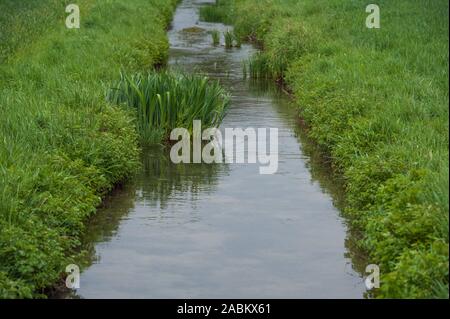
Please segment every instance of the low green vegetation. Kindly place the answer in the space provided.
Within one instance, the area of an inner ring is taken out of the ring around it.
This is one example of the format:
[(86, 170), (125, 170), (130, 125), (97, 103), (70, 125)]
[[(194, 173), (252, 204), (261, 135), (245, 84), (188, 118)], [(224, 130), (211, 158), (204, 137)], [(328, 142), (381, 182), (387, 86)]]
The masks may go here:
[(237, 32), (262, 46), (263, 52), (249, 62), (245, 74), (257, 78), (267, 77), (284, 80), (292, 91), (301, 116), (309, 126), (309, 135), (329, 153), (335, 167), (345, 178), (347, 201), (345, 212), (361, 235), (360, 245), (370, 255), (369, 262), (379, 264), (381, 271), (381, 288), (375, 292), (375, 297), (408, 298), (448, 298), (449, 263), (448, 256), (449, 214), (448, 195), (449, 188), (448, 117), (449, 90), (448, 73), (448, 2), (444, 0), (423, 1), (419, 0), (377, 1), (381, 11), (381, 29), (368, 29), (365, 25), (367, 3), (363, 1), (321, 0), (260, 0), (257, 5), (254, 0), (222, 0), (219, 6), (207, 10), (231, 8), (228, 14), (220, 12), (221, 22), (231, 18)]
[(66, 266), (76, 258), (84, 220), (92, 214), (106, 192), (132, 174), (138, 166), (138, 137), (134, 128), (135, 118), (128, 109), (112, 105), (105, 100), (105, 90), (118, 78), (121, 69), (129, 72), (148, 69), (166, 63), (168, 44), (165, 31), (177, 0), (79, 0), (81, 19), (81, 29), (66, 29), (65, 24), (65, 6), (72, 2), (57, 0), (24, 1), (2, 0), (0, 4), (0, 153), (0, 298), (35, 297), (44, 296), (44, 289), (60, 280)]
[(218, 46), (220, 43), (220, 32), (217, 30), (213, 30), (211, 33), (212, 41), (214, 46)]
[(226, 0), (222, 1), (220, 0), (216, 0), (215, 4), (208, 4), (201, 7), (199, 13), (202, 21), (211, 22), (222, 22), (230, 25), (233, 21), (232, 17), (233, 15), (233, 11), (234, 7), (230, 5), (230, 2)]
[(225, 47), (228, 48), (232, 48), (233, 46), (234, 35), (232, 31), (228, 30), (224, 32)]
[(152, 144), (160, 142), (169, 136), (171, 129), (179, 127), (192, 129), (194, 120), (201, 120), (206, 127), (218, 127), (225, 115), (229, 102), (229, 97), (217, 81), (211, 81), (203, 76), (169, 72), (151, 72), (146, 74), (137, 74), (130, 76), (123, 75), (118, 83), (109, 91), (108, 100), (115, 104), (120, 105), (124, 104), (132, 108), (136, 113), (136, 124), (142, 144)]
[(244, 72), (245, 77), (249, 76), (252, 79), (273, 79), (274, 77), (270, 68), (270, 62), (267, 55), (263, 52), (257, 52), (246, 61), (243, 62), (243, 66)]
[(230, 49), (234, 47), (236, 48), (240, 48), (242, 44), (242, 40), (241, 39), (235, 32), (230, 30), (226, 30), (223, 34), (224, 34), (225, 46), (225, 48)]

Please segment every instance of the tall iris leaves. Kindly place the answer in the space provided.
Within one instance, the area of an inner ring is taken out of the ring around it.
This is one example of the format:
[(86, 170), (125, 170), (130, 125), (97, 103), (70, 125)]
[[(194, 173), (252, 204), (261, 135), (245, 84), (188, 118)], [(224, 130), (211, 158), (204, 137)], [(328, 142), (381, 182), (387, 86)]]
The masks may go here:
[(222, 121), (229, 105), (229, 96), (217, 81), (210, 81), (207, 77), (201, 76), (167, 72), (151, 72), (146, 74), (136, 74), (129, 76), (122, 73), (119, 82), (108, 92), (107, 99), (111, 102), (117, 104), (124, 104), (136, 110), (137, 118), (137, 127), (143, 143), (159, 142), (168, 136), (173, 128), (182, 127), (192, 131), (193, 120), (202, 120), (202, 127), (218, 127)]

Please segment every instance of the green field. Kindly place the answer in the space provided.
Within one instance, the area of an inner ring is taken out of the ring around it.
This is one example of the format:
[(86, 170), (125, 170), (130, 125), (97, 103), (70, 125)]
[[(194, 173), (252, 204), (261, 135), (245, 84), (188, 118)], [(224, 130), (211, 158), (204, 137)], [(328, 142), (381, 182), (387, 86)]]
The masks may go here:
[(116, 184), (131, 176), (138, 166), (138, 138), (134, 128), (134, 118), (128, 110), (105, 103), (106, 89), (120, 78), (120, 71), (146, 70), (166, 62), (168, 53), (166, 30), (177, 0), (131, 0), (125, 1), (81, 0), (76, 2), (80, 6), (81, 29), (69, 29), (65, 28), (65, 8), (71, 1), (52, 0), (28, 1), (1, 0), (0, 5), (0, 229), (0, 298), (35, 297), (42, 296), (44, 289), (60, 280), (65, 268), (76, 256), (84, 219), (94, 212), (103, 195)]
[(381, 14), (381, 29), (368, 29), (365, 24), (367, 3), (363, 1), (323, 0), (261, 0), (256, 7), (253, 0), (221, 0), (217, 6), (201, 10), (204, 20), (221, 20), (235, 25), (235, 32), (246, 39), (257, 42), (264, 51), (246, 64), (252, 77), (268, 77), (284, 82), (293, 94), (300, 116), (307, 122), (310, 136), (329, 154), (334, 166), (345, 178), (347, 198), (346, 213), (361, 236), (360, 245), (369, 253), (371, 262), (379, 264), (381, 269), (381, 288), (375, 295), (379, 297), (404, 298), (448, 297), (448, 210), (449, 171), (448, 106), (449, 101), (448, 62), (448, 2), (444, 0), (428, 1), (419, 0), (377, 1)]

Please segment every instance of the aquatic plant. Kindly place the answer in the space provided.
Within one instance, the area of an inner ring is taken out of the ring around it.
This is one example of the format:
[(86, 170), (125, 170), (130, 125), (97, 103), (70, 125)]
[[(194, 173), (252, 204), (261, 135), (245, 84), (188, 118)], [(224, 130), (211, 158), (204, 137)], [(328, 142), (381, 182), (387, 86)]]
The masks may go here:
[(274, 77), (270, 67), (269, 62), (267, 55), (263, 52), (257, 52), (251, 57), (247, 60), (243, 62), (244, 76), (247, 77), (247, 76), (253, 79), (268, 79)]
[(217, 30), (213, 30), (212, 32), (211, 30), (212, 42), (213, 40), (213, 45), (216, 46), (220, 44), (220, 32)]
[(228, 30), (224, 32), (225, 46), (227, 48), (231, 48), (233, 47), (234, 33), (232, 31)]
[(165, 72), (150, 72), (146, 74), (135, 74), (130, 76), (122, 74), (120, 80), (109, 92), (107, 99), (116, 104), (124, 104), (134, 109), (137, 117), (136, 125), (143, 144), (148, 144), (159, 142), (168, 136), (172, 128), (181, 127), (191, 130), (193, 120), (200, 120), (205, 127), (217, 127), (224, 117), (229, 103), (229, 98), (227, 94), (217, 81), (212, 81), (203, 76), (164, 71)]

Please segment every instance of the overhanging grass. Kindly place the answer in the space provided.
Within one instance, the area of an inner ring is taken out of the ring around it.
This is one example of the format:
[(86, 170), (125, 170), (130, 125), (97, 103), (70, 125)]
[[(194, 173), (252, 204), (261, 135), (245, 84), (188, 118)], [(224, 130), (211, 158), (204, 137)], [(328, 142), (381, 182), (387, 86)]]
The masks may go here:
[(380, 264), (382, 285), (376, 296), (402, 298), (448, 297), (448, 189), (448, 144), (448, 2), (444, 0), (434, 1), (377, 1), (381, 9), (381, 30), (366, 29), (365, 1), (315, 0), (263, 0), (256, 3), (251, 0), (229, 0), (236, 31), (264, 46), (263, 63), (248, 72), (251, 77), (283, 77), (292, 88), (301, 115), (310, 126), (309, 135), (331, 154), (335, 166), (345, 176), (348, 206), (345, 212), (365, 237), (360, 243), (370, 255), (370, 262)]
[(164, 64), (167, 58), (168, 44), (165, 31), (175, 5), (176, 0), (114, 0), (110, 1), (90, 0), (77, 1), (81, 11), (81, 30), (69, 30), (64, 26), (65, 7), (70, 1), (51, 0), (31, 1), (9, 1), (0, 1), (0, 137), (0, 297), (9, 298), (42, 296), (43, 289), (56, 282), (65, 270), (66, 265), (72, 262), (83, 228), (83, 222), (95, 209), (105, 192), (134, 172), (138, 165), (137, 136), (134, 127), (133, 114), (122, 108), (112, 106), (105, 101), (105, 90), (117, 77), (121, 69), (129, 71), (152, 67), (156, 64)]

